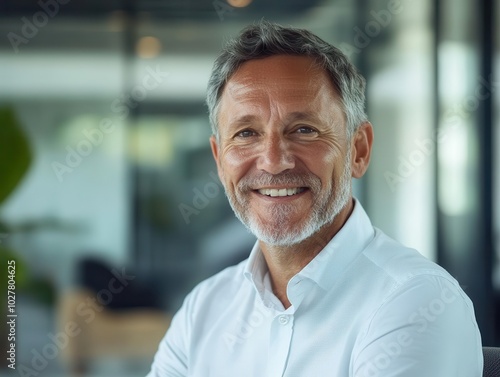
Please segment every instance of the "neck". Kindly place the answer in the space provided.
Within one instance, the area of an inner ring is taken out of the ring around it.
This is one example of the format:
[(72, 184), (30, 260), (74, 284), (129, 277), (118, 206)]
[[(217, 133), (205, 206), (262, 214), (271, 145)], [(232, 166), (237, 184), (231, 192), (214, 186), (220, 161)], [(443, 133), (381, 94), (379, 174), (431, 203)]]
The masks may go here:
[(307, 239), (297, 244), (290, 246), (275, 246), (266, 244), (260, 241), (259, 244), (264, 256), (269, 270), (273, 291), (277, 298), (281, 301), (285, 308), (288, 308), (291, 304), (288, 299), (286, 292), (287, 285), (291, 278), (299, 272), (317, 256), (328, 243), (343, 226), (352, 212), (353, 208), (353, 200), (351, 199), (341, 212), (335, 218), (332, 223), (324, 226), (316, 233)]

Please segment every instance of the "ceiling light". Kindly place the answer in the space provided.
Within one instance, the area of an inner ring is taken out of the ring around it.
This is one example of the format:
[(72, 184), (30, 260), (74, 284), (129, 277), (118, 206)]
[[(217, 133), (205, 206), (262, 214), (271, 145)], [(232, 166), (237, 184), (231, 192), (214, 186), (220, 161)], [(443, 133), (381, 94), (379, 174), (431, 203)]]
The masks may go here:
[(241, 8), (245, 7), (252, 3), (252, 0), (227, 0), (228, 4), (234, 7)]
[(155, 37), (150, 36), (146, 36), (139, 39), (136, 46), (136, 51), (137, 55), (141, 58), (152, 58), (157, 56), (161, 50), (161, 43), (159, 39)]

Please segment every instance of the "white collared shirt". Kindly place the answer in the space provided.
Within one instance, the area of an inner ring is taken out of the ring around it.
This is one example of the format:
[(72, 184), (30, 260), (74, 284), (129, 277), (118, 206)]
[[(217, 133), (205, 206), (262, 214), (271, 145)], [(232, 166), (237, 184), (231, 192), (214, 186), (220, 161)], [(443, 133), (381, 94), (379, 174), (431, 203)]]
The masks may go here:
[(225, 270), (199, 284), (186, 298), (160, 345), (148, 377), (362, 377), (481, 377), (483, 363), (480, 334), (475, 319), (473, 305), (456, 281), (444, 270), (414, 250), (406, 248), (372, 226), (360, 203), (356, 201), (353, 212), (347, 222), (322, 251), (287, 284), (287, 295), (291, 305), (286, 311), (272, 291), (266, 262), (257, 244), (246, 261)]

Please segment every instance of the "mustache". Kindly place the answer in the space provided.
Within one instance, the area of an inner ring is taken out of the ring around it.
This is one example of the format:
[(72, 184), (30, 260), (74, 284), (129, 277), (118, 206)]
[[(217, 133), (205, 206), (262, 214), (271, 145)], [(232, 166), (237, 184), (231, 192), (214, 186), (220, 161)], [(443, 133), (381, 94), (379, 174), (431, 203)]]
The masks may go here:
[(239, 189), (243, 191), (249, 191), (268, 186), (287, 186), (308, 187), (313, 191), (321, 189), (321, 180), (316, 176), (310, 173), (302, 173), (286, 171), (275, 175), (264, 172), (260, 172), (253, 175), (248, 175), (241, 179), (238, 185)]

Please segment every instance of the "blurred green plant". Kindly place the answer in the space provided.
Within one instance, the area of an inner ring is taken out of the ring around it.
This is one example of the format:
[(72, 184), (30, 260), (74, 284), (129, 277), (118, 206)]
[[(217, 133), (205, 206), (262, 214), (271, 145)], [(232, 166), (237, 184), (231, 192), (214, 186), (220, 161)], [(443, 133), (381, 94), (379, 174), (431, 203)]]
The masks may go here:
[(0, 177), (2, 177), (0, 184), (0, 205), (13, 191), (28, 170), (32, 160), (32, 153), (27, 138), (19, 126), (13, 110), (9, 108), (0, 108)]
[[(0, 219), (0, 268), (6, 268), (8, 260), (16, 260), (16, 292), (18, 288), (24, 294), (28, 295), (45, 304), (50, 305), (55, 302), (55, 291), (53, 282), (47, 277), (40, 277), (30, 273), (25, 263), (17, 252), (9, 246), (9, 238), (15, 234), (27, 235), (42, 230), (74, 231), (79, 230), (77, 226), (63, 222), (54, 218), (45, 218), (41, 219), (29, 219), (16, 224), (8, 224)], [(30, 145), (12, 109), (5, 107), (0, 109), (0, 207), (14, 191), (28, 171), (31, 165), (33, 157)], [(5, 302), (7, 295), (7, 279), (2, 278), (0, 282), (0, 302)], [(7, 276), (2, 272), (1, 276)]]
[[(27, 139), (22, 130), (19, 126), (13, 110), (9, 108), (0, 108), (0, 206), (14, 190), (29, 169), (32, 159), (32, 153)], [(7, 246), (8, 240), (11, 233), (10, 227), (5, 223), (0, 221), (0, 267), (2, 270), (0, 274), (0, 302), (2, 306), (0, 312), (3, 313), (7, 308), (7, 297), (8, 279), (7, 271), (8, 261), (12, 260), (16, 260), (16, 296), (18, 288), (22, 289), (23, 285), (27, 283), (26, 266), (13, 250)], [(7, 342), (7, 328), (5, 323), (0, 326), (0, 350), (4, 351), (8, 349)], [(6, 358), (3, 357), (0, 366), (6, 367)]]
[[(0, 206), (15, 189), (27, 172), (31, 164), (33, 156), (27, 138), (19, 125), (13, 110), (10, 108), (0, 108)], [(2, 269), (7, 269), (7, 261), (14, 259), (16, 260), (16, 280), (20, 287), (26, 282), (26, 269), (25, 264), (20, 261), (15, 252), (7, 246), (9, 237), (11, 233), (10, 227), (5, 223), (0, 221), (0, 265)], [(0, 285), (0, 300), (2, 304), (5, 302), (7, 287), (6, 271), (2, 271)]]
[[(78, 225), (66, 223), (55, 218), (48, 217), (40, 219), (29, 219), (16, 224), (10, 224), (0, 219), (0, 314), (7, 309), (7, 297), (8, 279), (7, 271), (8, 261), (15, 260), (16, 284), (16, 298), (20, 292), (29, 296), (44, 304), (51, 305), (55, 304), (55, 288), (50, 276), (37, 276), (30, 271), (18, 252), (9, 246), (11, 238), (14, 234), (20, 234), (27, 235), (42, 230), (51, 230), (67, 232), (79, 231), (82, 227)], [(31, 165), (33, 157), (31, 148), (27, 137), (20, 126), (13, 109), (5, 107), (0, 109), (0, 208), (7, 198), (13, 193), (28, 171)], [(7, 338), (6, 334), (7, 328), (4, 320), (0, 325), (0, 354), (5, 355), (6, 342)], [(0, 358), (0, 369), (6, 366), (6, 358)]]
[[(26, 264), (15, 250), (9, 247), (9, 239), (16, 234), (28, 235), (43, 230), (61, 231), (66, 233), (83, 230), (81, 225), (68, 223), (52, 217), (45, 217), (40, 219), (28, 219), (15, 224), (8, 224), (0, 219), (0, 268), (6, 268), (8, 260), (16, 260), (16, 287), (41, 302), (50, 305), (55, 302), (55, 292), (53, 283), (49, 277), (39, 277), (29, 273)], [(16, 117), (13, 109), (6, 107), (0, 109), (0, 208), (5, 201), (14, 191), (28, 171), (33, 159), (32, 151), (27, 138)], [(0, 302), (6, 300), (7, 280), (3, 278), (0, 281)], [(3, 270), (0, 276), (6, 276)]]

